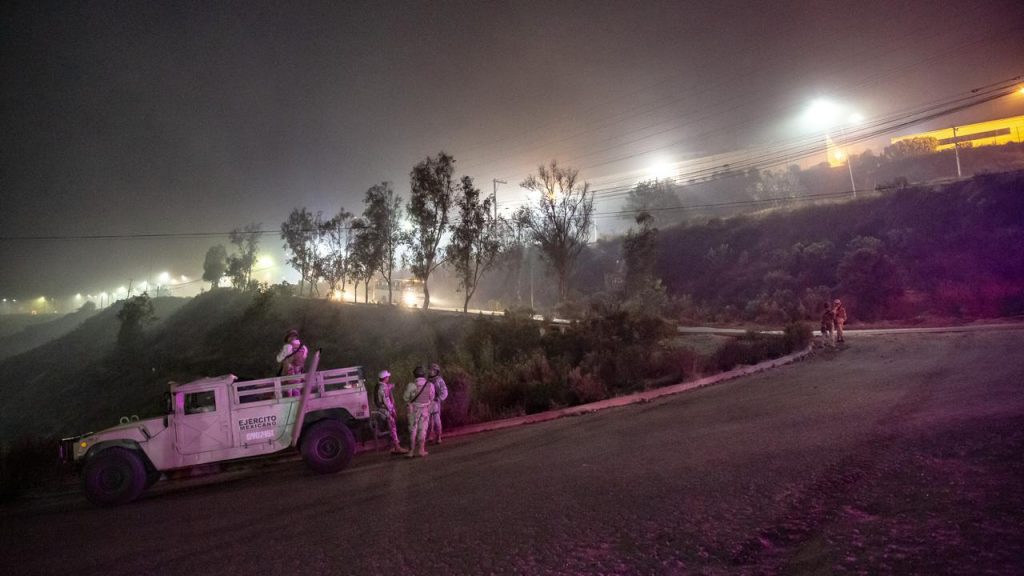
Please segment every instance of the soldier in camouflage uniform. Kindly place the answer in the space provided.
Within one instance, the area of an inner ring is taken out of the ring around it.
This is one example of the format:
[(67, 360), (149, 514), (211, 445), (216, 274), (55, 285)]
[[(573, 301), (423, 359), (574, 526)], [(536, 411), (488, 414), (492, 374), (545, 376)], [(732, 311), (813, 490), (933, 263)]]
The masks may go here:
[(835, 317), (829, 302), (824, 302), (823, 311), (821, 317), (821, 326), (820, 328), (823, 339), (823, 345), (829, 347), (835, 347), (835, 342), (833, 338), (834, 330), (834, 323)]
[(836, 339), (836, 343), (844, 343), (844, 326), (847, 320), (847, 312), (840, 299), (836, 298), (833, 303), (833, 310)]
[(393, 394), (394, 385), (390, 380), (390, 371), (384, 370), (379, 373), (379, 380), (377, 388), (376, 398), (378, 409), (381, 414), (385, 418), (389, 428), (391, 441), (391, 454), (401, 454), (409, 451), (401, 447), (397, 431), (396, 418), (396, 411)]
[(418, 446), (421, 457), (428, 454), (425, 448), (426, 435), (428, 424), (430, 407), (434, 399), (435, 391), (433, 384), (426, 379), (426, 373), (422, 366), (417, 366), (413, 373), (415, 380), (407, 385), (403, 397), (408, 406), (408, 413), (410, 437), (410, 447), (407, 457), (414, 457)]
[(433, 444), (441, 444), (442, 438), (441, 404), (448, 396), (448, 392), (446, 384), (440, 373), (440, 367), (436, 362), (430, 365), (429, 380), (435, 387), (435, 397), (430, 407), (430, 416), (427, 436), (428, 440), (433, 437)]

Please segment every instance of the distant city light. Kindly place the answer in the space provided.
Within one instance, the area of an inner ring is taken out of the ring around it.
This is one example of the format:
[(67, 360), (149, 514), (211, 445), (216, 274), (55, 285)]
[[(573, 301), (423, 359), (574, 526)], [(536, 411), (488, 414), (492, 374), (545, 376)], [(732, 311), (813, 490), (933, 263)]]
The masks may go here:
[(414, 293), (410, 292), (404, 292), (403, 299), (404, 303), (408, 306), (412, 306), (416, 305), (416, 297)]
[(180, 277), (181, 282), (184, 283), (188, 282), (189, 280), (189, 279), (186, 275), (182, 274)]
[(853, 113), (848, 117), (847, 122), (850, 124), (860, 124), (866, 119), (863, 115), (859, 113)]
[(116, 292), (119, 293), (125, 293), (127, 292), (127, 288), (124, 286), (120, 286), (117, 290)]
[(158, 281), (162, 284), (167, 284), (170, 280), (170, 274), (167, 272), (161, 272), (158, 276)]
[(256, 260), (255, 264), (257, 268), (265, 268), (273, 266), (274, 262), (270, 256), (264, 255), (260, 255)]
[(82, 299), (82, 295), (79, 293), (78, 292), (75, 296), (76, 301), (77, 300), (81, 300)]
[(38, 301), (45, 304), (46, 300), (45, 296), (42, 296), (38, 298)]

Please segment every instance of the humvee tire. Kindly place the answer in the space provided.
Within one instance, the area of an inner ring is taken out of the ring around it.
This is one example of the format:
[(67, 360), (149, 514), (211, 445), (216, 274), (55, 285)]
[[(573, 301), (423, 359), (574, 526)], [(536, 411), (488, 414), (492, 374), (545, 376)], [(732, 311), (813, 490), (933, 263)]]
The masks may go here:
[(84, 468), (82, 480), (85, 494), (90, 501), (101, 506), (109, 506), (128, 503), (137, 498), (146, 487), (147, 476), (144, 464), (140, 456), (131, 450), (119, 447), (113, 447), (105, 450), (88, 460)]
[(322, 420), (311, 425), (303, 435), (300, 450), (305, 463), (314, 471), (318, 473), (332, 473), (340, 471), (349, 465), (353, 456), (355, 448), (355, 442), (351, 431), (342, 423), (336, 420)]
[(143, 489), (148, 489), (160, 479), (162, 475), (161, 471), (154, 469), (150, 468), (146, 470), (146, 481)]

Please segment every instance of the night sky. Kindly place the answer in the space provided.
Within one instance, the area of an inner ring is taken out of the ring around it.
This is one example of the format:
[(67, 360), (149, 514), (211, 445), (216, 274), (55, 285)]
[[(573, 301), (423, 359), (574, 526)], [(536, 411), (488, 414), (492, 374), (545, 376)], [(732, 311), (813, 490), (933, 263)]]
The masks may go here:
[[(341, 206), (359, 214), (366, 188), (386, 179), (406, 198), (413, 164), (444, 149), (455, 156), (457, 173), (470, 175), (488, 193), (497, 177), (502, 209), (512, 208), (524, 197), (517, 184), (540, 163), (554, 158), (579, 170), (597, 188), (636, 181), (656, 162), (676, 163), (791, 138), (801, 109), (812, 99), (829, 96), (872, 118), (1024, 74), (1024, 4), (1017, 0), (964, 2), (880, 1), (832, 2), (802, 1), (553, 2), (5, 2), (0, 10), (2, 122), (0, 157), (0, 297), (24, 299), (99, 292), (165, 272), (199, 277), (206, 248), (227, 238), (136, 238), (140, 234), (224, 232), (254, 221), (275, 230), (297, 205), (331, 214)], [(1005, 99), (926, 127), (1024, 113), (1024, 103)], [(262, 245), (281, 263), (280, 239), (265, 235)], [(28, 239), (24, 236), (127, 236), (114, 239)], [(609, 201), (598, 204), (598, 211), (617, 208)]]

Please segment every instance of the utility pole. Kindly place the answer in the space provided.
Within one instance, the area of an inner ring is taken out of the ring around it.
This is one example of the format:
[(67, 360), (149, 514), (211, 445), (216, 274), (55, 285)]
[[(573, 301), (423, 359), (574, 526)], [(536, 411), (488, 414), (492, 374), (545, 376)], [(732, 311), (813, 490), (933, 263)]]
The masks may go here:
[(497, 186), (499, 184), (507, 184), (507, 182), (503, 180), (497, 179), (492, 179), (493, 187), (493, 194), (492, 196), (494, 208), (494, 221), (496, 225), (498, 218)]
[(847, 151), (847, 162), (851, 184), (851, 188), (853, 193), (853, 198), (856, 199), (857, 191), (854, 180), (852, 169), (852, 158), (851, 154)]
[(957, 177), (960, 178), (962, 177), (961, 166), (959, 155), (958, 126), (955, 126), (952, 128), (953, 132), (953, 139), (956, 162), (957, 173)]

